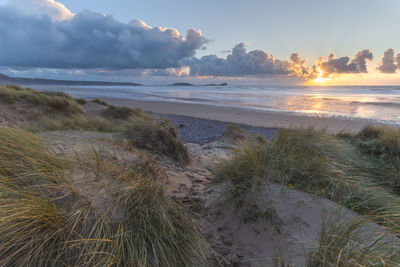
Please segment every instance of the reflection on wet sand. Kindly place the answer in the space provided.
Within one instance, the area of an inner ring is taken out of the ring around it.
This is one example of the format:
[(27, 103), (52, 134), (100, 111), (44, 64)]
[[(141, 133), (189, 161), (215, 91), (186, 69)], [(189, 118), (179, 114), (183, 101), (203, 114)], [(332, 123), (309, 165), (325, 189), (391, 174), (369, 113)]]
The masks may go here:
[(377, 118), (385, 120), (392, 120), (394, 114), (399, 114), (400, 110), (400, 105), (392, 102), (388, 102), (384, 99), (380, 99), (376, 97), (347, 97), (349, 96), (333, 98), (320, 95), (303, 95), (299, 96), (288, 96), (284, 102), (284, 110), (309, 113), (332, 115), (338, 115), (347, 114), (355, 117), (366, 118)]

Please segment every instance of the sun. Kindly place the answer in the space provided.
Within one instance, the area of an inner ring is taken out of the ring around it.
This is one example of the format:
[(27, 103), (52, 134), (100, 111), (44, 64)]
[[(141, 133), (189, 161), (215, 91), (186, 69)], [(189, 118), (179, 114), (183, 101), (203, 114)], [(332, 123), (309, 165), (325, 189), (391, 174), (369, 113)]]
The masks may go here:
[(318, 68), (318, 73), (317, 78), (316, 78), (312, 81), (319, 84), (323, 84), (327, 81), (330, 81), (331, 79), (330, 77), (326, 78), (323, 78), (323, 72), (321, 68)]

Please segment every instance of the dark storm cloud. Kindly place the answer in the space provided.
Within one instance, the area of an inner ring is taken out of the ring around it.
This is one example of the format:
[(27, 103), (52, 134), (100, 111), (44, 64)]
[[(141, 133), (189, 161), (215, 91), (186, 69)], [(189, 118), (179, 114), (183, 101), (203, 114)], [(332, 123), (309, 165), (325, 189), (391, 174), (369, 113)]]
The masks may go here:
[(334, 74), (349, 73), (367, 73), (367, 61), (371, 61), (373, 58), (373, 54), (368, 50), (363, 50), (358, 52), (352, 60), (348, 56), (337, 58), (332, 54), (328, 57), (328, 61), (324, 62), (320, 62), (319, 67), (324, 71), (324, 75)]
[(292, 73), (290, 62), (276, 59), (271, 55), (262, 50), (255, 50), (247, 52), (243, 43), (240, 43), (233, 48), (231, 54), (228, 55), (226, 59), (220, 58), (215, 55), (203, 56), (201, 59), (193, 58), (183, 61), (183, 64), (190, 66), (190, 74), (193, 76), (236, 76), (240, 77), (245, 76), (262, 76), (271, 74), (276, 75), (288, 75)]
[(395, 63), (395, 54), (393, 49), (389, 48), (384, 53), (381, 64), (379, 65), (377, 69), (381, 71), (383, 73), (395, 73), (397, 68), (397, 67)]
[(63, 20), (56, 20), (47, 14), (39, 16), (24, 13), (14, 6), (0, 6), (0, 65), (14, 67), (31, 67), (65, 69), (70, 68), (88, 69), (95, 68), (124, 69), (147, 68), (162, 68), (179, 67), (179, 61), (185, 58), (194, 56), (196, 50), (208, 41), (201, 36), (201, 32), (192, 29), (187, 31), (186, 37), (181, 36), (176, 29), (165, 29), (157, 27), (150, 27), (143, 22), (138, 20), (127, 23), (122, 23), (110, 16), (92, 12), (86, 10)]

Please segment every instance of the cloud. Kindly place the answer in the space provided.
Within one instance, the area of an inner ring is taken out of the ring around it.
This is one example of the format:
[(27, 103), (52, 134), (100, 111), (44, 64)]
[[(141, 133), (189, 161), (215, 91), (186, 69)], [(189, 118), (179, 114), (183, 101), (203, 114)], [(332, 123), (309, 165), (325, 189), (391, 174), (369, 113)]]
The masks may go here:
[(332, 74), (353, 73), (367, 73), (367, 61), (373, 60), (373, 54), (367, 49), (357, 52), (353, 59), (346, 57), (336, 58), (335, 54), (331, 54), (325, 62), (322, 57), (311, 67), (306, 66), (306, 61), (300, 57), (298, 53), (292, 53), (289, 61), (278, 59), (262, 50), (255, 50), (247, 52), (244, 43), (240, 43), (234, 47), (226, 59), (220, 58), (215, 55), (204, 56), (200, 59), (194, 58), (183, 60), (182, 64), (190, 67), (190, 76), (235, 77), (257, 77), (262, 78), (271, 75), (285, 77), (296, 77), (304, 80), (308, 80), (316, 78), (319, 72), (319, 68), (323, 70), (324, 76), (328, 76)]
[(62, 3), (56, 2), (53, 0), (10, 0), (9, 5), (16, 8), (23, 13), (27, 15), (46, 15), (50, 17), (54, 21), (59, 21), (73, 18), (73, 13), (68, 10)]
[[(305, 61), (297, 53), (293, 53), (288, 60), (278, 59), (264, 50), (247, 51), (244, 43), (237, 44), (232, 50), (221, 51), (228, 54), (226, 58), (210, 55), (199, 58), (194, 57), (196, 51), (203, 48), (208, 41), (198, 30), (189, 29), (184, 37), (176, 29), (170, 28), (152, 27), (140, 20), (134, 20), (128, 23), (123, 23), (109, 16), (87, 10), (74, 14), (62, 4), (53, 0), (10, 0), (8, 5), (0, 6), (0, 65), (21, 73), (40, 73), (43, 68), (42, 76), (46, 73), (73, 75), (104, 76), (126, 75), (127, 77), (135, 76), (186, 77), (190, 75), (194, 78), (199, 76), (264, 78), (268, 76), (295, 77), (305, 80), (316, 78), (320, 67), (326, 76), (344, 73), (367, 73), (367, 62), (373, 59), (372, 53), (368, 50), (359, 51), (352, 59), (348, 56), (337, 58), (332, 53), (325, 62), (322, 57), (314, 66), (307, 67)], [(396, 56), (393, 49), (387, 49), (377, 70), (386, 73), (395, 73), (400, 66), (400, 53)]]
[(240, 43), (233, 48), (231, 53), (227, 57), (226, 59), (220, 58), (215, 55), (204, 56), (200, 59), (194, 58), (189, 59), (182, 62), (190, 67), (190, 75), (195, 76), (236, 76), (240, 77), (247, 76), (283, 75), (289, 75), (293, 73), (292, 64), (287, 61), (276, 59), (273, 56), (262, 50), (255, 50), (247, 52), (244, 43)]
[(397, 67), (400, 69), (400, 54), (398, 54), (396, 59), (397, 63)]
[[(383, 73), (395, 73), (397, 68), (396, 64), (395, 63), (395, 54), (393, 49), (389, 48), (384, 53), (381, 63), (377, 68), (379, 70)], [(398, 55), (398, 58), (400, 58), (400, 55)]]
[(323, 70), (324, 76), (328, 76), (332, 74), (353, 73), (367, 73), (367, 61), (373, 60), (373, 55), (369, 50), (365, 49), (356, 53), (353, 59), (347, 57), (336, 58), (335, 54), (331, 54), (325, 62), (322, 57), (312, 67), (306, 66), (306, 60), (301, 58), (298, 53), (292, 53), (289, 61), (278, 59), (265, 51), (261, 50), (255, 50), (247, 52), (244, 43), (240, 43), (234, 47), (225, 59), (212, 55), (204, 56), (200, 59), (196, 58), (185, 59), (181, 63), (189, 67), (191, 76), (231, 77), (249, 77), (264, 78), (268, 76), (279, 76), (283, 78), (294, 77), (304, 81), (317, 78), (319, 73), (319, 69)]
[(309, 76), (311, 71), (309, 70), (311, 69), (305, 66), (306, 61), (305, 60), (300, 58), (299, 54), (295, 53), (292, 53), (292, 54), (290, 57), (291, 66), (290, 69), (296, 76), (300, 77), (304, 77), (304, 78)]
[(90, 69), (99, 68), (118, 69), (154, 68), (159, 69), (180, 67), (179, 62), (184, 58), (193, 57), (197, 49), (201, 48), (208, 40), (201, 35), (201, 32), (193, 29), (188, 30), (185, 38), (176, 30), (171, 28), (151, 27), (142, 21), (136, 20), (126, 23), (119, 22), (111, 16), (104, 15), (86, 10), (75, 14), (70, 13), (64, 6), (51, 0), (12, 0), (11, 4), (4, 6), (0, 6), (0, 65), (11, 67), (26, 67), (67, 69), (71, 68)]
[(366, 49), (357, 53), (352, 61), (348, 56), (337, 58), (334, 53), (328, 56), (328, 61), (324, 62), (322, 57), (318, 63), (320, 68), (324, 71), (324, 75), (347, 73), (368, 73), (366, 65), (367, 61), (371, 61), (373, 58), (373, 53)]

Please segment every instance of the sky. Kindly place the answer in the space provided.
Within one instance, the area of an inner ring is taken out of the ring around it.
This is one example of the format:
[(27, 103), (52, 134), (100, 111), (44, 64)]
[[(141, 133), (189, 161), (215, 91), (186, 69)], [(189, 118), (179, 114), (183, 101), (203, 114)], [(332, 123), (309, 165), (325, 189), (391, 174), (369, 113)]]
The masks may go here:
[(400, 85), (400, 35), (398, 31), (398, 13), (400, 9), (400, 1), (396, 0), (338, 0), (334, 1), (316, 0), (250, 0), (246, 1), (230, 0), (205, 0), (201, 1), (177, 0), (151, 0), (143, 1), (121, 0), (108, 1), (82, 0), (0, 0), (0, 73), (15, 76), (89, 80), (107, 80), (138, 81), (146, 84), (185, 81), (191, 82), (228, 81), (233, 84), (365, 84)]

